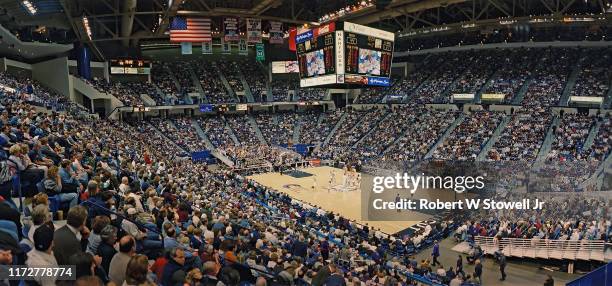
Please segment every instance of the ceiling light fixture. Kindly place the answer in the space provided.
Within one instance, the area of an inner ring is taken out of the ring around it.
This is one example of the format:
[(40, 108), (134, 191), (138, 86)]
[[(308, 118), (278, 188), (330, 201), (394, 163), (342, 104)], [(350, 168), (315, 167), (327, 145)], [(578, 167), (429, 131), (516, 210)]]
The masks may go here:
[(22, 1), (22, 3), (23, 5), (31, 15), (35, 15), (37, 13), (37, 9), (29, 0), (26, 0)]

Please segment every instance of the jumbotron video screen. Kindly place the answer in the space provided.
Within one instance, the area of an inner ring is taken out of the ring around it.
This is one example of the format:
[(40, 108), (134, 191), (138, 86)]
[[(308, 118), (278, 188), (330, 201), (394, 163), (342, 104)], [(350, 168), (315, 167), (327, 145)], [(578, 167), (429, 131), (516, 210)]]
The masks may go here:
[(337, 23), (333, 22), (313, 29), (304, 29), (299, 31), (296, 37), (297, 47), (296, 51), (297, 55), (301, 87), (318, 86), (349, 85), (353, 84), (358, 85), (390, 86), (391, 63), (393, 56), (394, 34), (390, 32), (348, 22)]

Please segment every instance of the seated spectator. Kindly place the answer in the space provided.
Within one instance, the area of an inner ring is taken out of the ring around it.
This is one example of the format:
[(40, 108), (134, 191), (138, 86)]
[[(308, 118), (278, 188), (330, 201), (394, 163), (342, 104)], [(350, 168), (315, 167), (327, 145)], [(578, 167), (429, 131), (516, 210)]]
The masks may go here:
[(72, 191), (69, 189), (64, 190), (62, 185), (62, 181), (59, 174), (59, 170), (56, 166), (52, 166), (48, 171), (47, 176), (43, 182), (44, 189), (48, 196), (51, 197), (55, 196), (59, 197), (60, 203), (68, 203), (70, 208), (76, 206), (78, 201), (78, 195), (73, 192), (62, 192), (65, 191)]

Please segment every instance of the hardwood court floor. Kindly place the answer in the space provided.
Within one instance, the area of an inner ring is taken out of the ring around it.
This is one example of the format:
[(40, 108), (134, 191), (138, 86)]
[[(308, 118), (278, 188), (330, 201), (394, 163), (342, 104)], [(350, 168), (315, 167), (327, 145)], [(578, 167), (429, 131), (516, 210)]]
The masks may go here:
[[(368, 221), (362, 220), (361, 209), (361, 190), (347, 192), (329, 191), (329, 184), (331, 171), (336, 174), (336, 185), (342, 184), (343, 176), (343, 170), (327, 166), (299, 169), (302, 171), (312, 174), (313, 176), (301, 178), (296, 178), (278, 173), (265, 173), (247, 177), (261, 184), (287, 194), (296, 199), (319, 207), (325, 210), (340, 214), (346, 218), (356, 221), (363, 224), (368, 223), (371, 227), (378, 228), (382, 231), (389, 234), (393, 234), (409, 227), (423, 220), (430, 218), (431, 216), (417, 212), (411, 211), (409, 216), (411, 220), (399, 221)], [(292, 184), (300, 186), (285, 187)], [(312, 188), (315, 181), (316, 178), (316, 185), (314, 189)]]

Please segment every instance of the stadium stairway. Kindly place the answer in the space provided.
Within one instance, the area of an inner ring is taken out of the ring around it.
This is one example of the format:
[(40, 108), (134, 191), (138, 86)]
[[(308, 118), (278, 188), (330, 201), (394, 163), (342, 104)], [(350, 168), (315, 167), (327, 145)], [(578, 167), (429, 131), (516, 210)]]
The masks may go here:
[(446, 139), (454, 130), (457, 126), (463, 122), (466, 116), (466, 115), (462, 113), (457, 117), (445, 131), (443, 135), (434, 143), (430, 149), (426, 154), (423, 159), (430, 159), (435, 151)]
[(487, 80), (486, 81), (476, 93), (474, 99), (474, 103), (480, 104), (481, 102), (481, 97), (483, 93), (484, 93), (491, 84), (493, 79), (496, 77), (501, 69), (498, 69), (491, 74), (490, 74)]
[(582, 64), (583, 60), (584, 62), (585, 57), (581, 57), (574, 67), (569, 76), (560, 98), (559, 105), (562, 106), (567, 106), (569, 101), (569, 98), (573, 89), (575, 85), (581, 70)]
[(296, 120), (294, 123), (293, 133), (292, 140), (293, 144), (295, 144), (299, 143), (300, 134), (301, 130), (301, 120)]
[(165, 64), (164, 69), (170, 78), (172, 79), (173, 83), (178, 91), (182, 90), (181, 89), (181, 87), (174, 73), (170, 68), (170, 67), (166, 65)]
[(387, 113), (382, 119), (375, 123), (373, 127), (368, 130), (363, 136), (351, 146), (351, 148), (355, 148), (359, 144), (367, 137), (374, 132), (378, 128), (381, 123), (389, 119), (393, 114), (393, 112), (387, 112)]
[(589, 132), (582, 148), (584, 150), (588, 150), (592, 145), (601, 125), (601, 121), (596, 120), (589, 131)]
[(102, 92), (98, 90), (92, 85), (80, 78), (70, 75), (70, 81), (72, 81), (72, 85), (75, 90), (92, 100), (97, 99), (110, 99), (112, 108), (123, 106), (123, 103), (113, 95), (108, 93)]
[(217, 65), (216, 62), (213, 62), (212, 65), (217, 71), (218, 74), (227, 92), (236, 102), (240, 102), (240, 101), (236, 95), (236, 94), (229, 83), (227, 79), (221, 70)]
[(204, 130), (202, 130), (201, 126), (193, 119), (191, 119), (191, 124), (200, 138), (203, 140), (208, 150), (211, 150), (211, 155), (213, 156), (226, 165), (230, 167), (234, 167), (234, 162), (228, 157), (221, 152), (218, 151), (212, 143)]
[(454, 89), (458, 82), (460, 82), (463, 77), (463, 74), (471, 68), (471, 66), (475, 64), (475, 62), (468, 65), (467, 64), (466, 68), (459, 71), (455, 74), (455, 77), (451, 83), (445, 87), (445, 88), (440, 94), (442, 99), (449, 99), (451, 94), (453, 93), (453, 89)]
[(603, 108), (605, 109), (609, 109), (612, 105), (612, 80), (610, 80), (610, 83), (609, 88), (607, 93), (606, 98), (604, 98)]
[(265, 145), (267, 146), (268, 144), (263, 135), (255, 119), (250, 115), (247, 116), (247, 117), (251, 125), (251, 129), (252, 128), (261, 144)]
[(266, 101), (268, 102), (272, 102), (274, 101), (272, 89), (271, 84), (269, 81), (266, 81)]
[(189, 74), (194, 86), (199, 94), (200, 94), (201, 102), (206, 103), (210, 103), (210, 101), (206, 95), (202, 87), (198, 77), (191, 67), (192, 66), (188, 65), (187, 68)]
[(538, 167), (544, 162), (547, 156), (551, 150), (551, 147), (554, 140), (555, 140), (554, 131), (558, 125), (560, 120), (558, 116), (556, 115), (555, 115), (547, 131), (546, 136), (538, 152), (536, 159), (535, 166)]
[(325, 147), (329, 142), (335, 133), (339, 128), (345, 119), (347, 115), (347, 113), (343, 113), (341, 117), (338, 121), (334, 127), (326, 137), (323, 143), (318, 148), (317, 146), (317, 150), (321, 147)]
[(481, 151), (478, 155), (476, 159), (476, 161), (482, 161), (486, 160), (487, 156), (487, 155), (490, 150), (494, 145), (498, 139), (501, 133), (505, 128), (510, 121), (511, 120), (511, 116), (504, 116), (504, 117), (500, 123), (499, 123), (494, 132), (482, 149)]
[(200, 138), (204, 141), (205, 144), (207, 149), (211, 150), (215, 150), (216, 149), (215, 147), (210, 140), (207, 134), (206, 133), (197, 122), (196, 120), (192, 119), (190, 121), (192, 126), (196, 131), (196, 132)]
[[(265, 101), (270, 102), (274, 101), (270, 79), (271, 81), (271, 72), (269, 68), (261, 62), (260, 61), (256, 61), (257, 65), (259, 69), (262, 73), (264, 75), (266, 87), (266, 96)], [(263, 98), (261, 101), (264, 102)]]
[[(595, 170), (591, 176), (587, 179), (582, 182), (579, 186), (579, 188), (583, 189), (590, 185), (594, 185), (596, 190), (605, 191), (602, 188), (605, 177), (606, 177), (605, 170), (609, 170), (612, 166), (612, 155), (608, 154), (608, 155), (604, 160)], [(606, 255), (610, 255), (610, 260), (612, 260), (612, 247)]]
[[(159, 135), (164, 138), (169, 142), (179, 149), (186, 153), (190, 154), (190, 152), (189, 152), (182, 147), (177, 144), (172, 140), (168, 137), (155, 126), (154, 125), (147, 122), (146, 124), (147, 124)], [(176, 126), (172, 123), (171, 123), (174, 128), (176, 128)]]
[[(157, 94), (167, 102), (169, 101), (168, 96), (155, 84), (153, 84), (155, 87)], [(164, 102), (156, 102), (155, 105), (163, 105), (166, 103)]]
[(140, 94), (140, 97), (143, 102), (144, 105), (147, 106), (155, 106), (156, 104), (155, 100), (148, 95), (143, 93), (144, 94)]
[(530, 84), (533, 82), (533, 73), (524, 83), (512, 100), (512, 104), (517, 105), (519, 105), (522, 101), (525, 95), (529, 89)]
[(405, 128), (393, 142), (387, 146), (386, 146), (381, 155), (386, 153), (403, 138), (410, 129), (409, 128)]
[(229, 124), (226, 120), (224, 116), (222, 114), (222, 119), (225, 124), (224, 127), (229, 133), (230, 137), (235, 145), (239, 145), (240, 143), (238, 139), (238, 138)]
[(244, 75), (240, 69), (238, 69), (238, 74), (241, 82), (244, 88), (245, 95), (247, 99), (247, 102), (253, 102), (255, 101), (252, 94), (250, 87)]
[(533, 81), (535, 76), (536, 72), (535, 72), (540, 63), (544, 58), (545, 57), (539, 57), (538, 61), (539, 62), (535, 64), (530, 72), (530, 77), (524, 82), (522, 86), (514, 97), (513, 99), (512, 97), (511, 103), (515, 105), (520, 105), (525, 95), (529, 89), (529, 87)]

